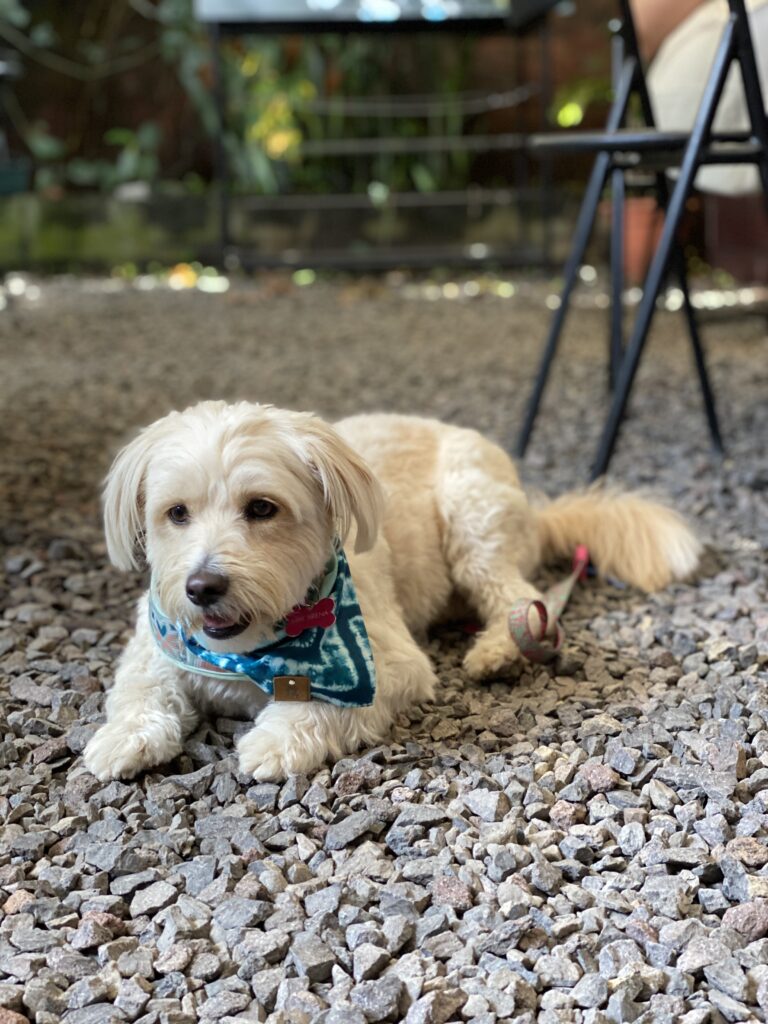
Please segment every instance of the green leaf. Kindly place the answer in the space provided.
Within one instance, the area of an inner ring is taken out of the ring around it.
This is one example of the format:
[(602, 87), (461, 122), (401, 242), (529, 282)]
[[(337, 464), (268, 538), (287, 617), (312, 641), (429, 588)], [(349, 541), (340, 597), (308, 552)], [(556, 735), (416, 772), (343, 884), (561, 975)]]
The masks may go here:
[(157, 178), (159, 169), (159, 162), (155, 154), (145, 153), (140, 156), (138, 163), (135, 177), (139, 180), (144, 181), (152, 181)]
[(125, 128), (114, 127), (105, 132), (104, 136), (104, 140), (107, 144), (125, 147), (136, 146), (136, 134), (133, 130)]
[(411, 176), (418, 191), (425, 192), (430, 192), (435, 190), (437, 186), (434, 176), (426, 166), (419, 163), (414, 163), (411, 168)]
[(105, 45), (97, 41), (80, 40), (78, 44), (78, 50), (87, 62), (93, 65), (97, 65), (103, 63), (107, 58), (108, 54)]
[(50, 161), (61, 158), (65, 154), (66, 148), (63, 141), (51, 135), (45, 122), (35, 122), (30, 128), (26, 135), (26, 143), (35, 158), (42, 161)]
[(119, 155), (115, 164), (115, 173), (118, 181), (130, 181), (135, 180), (139, 177), (140, 155), (138, 150), (125, 148)]
[(30, 41), (36, 46), (40, 48), (50, 48), (54, 46), (57, 40), (56, 32), (50, 22), (42, 22), (32, 27), (29, 34)]
[(160, 142), (160, 131), (158, 125), (154, 122), (149, 121), (141, 124), (136, 132), (136, 141), (141, 150), (150, 151), (156, 150)]
[(0, 0), (0, 19), (8, 21), (13, 25), (19, 28), (24, 28), (29, 24), (31, 16), (22, 3), (17, 0)]
[(247, 151), (250, 175), (261, 191), (267, 194), (275, 194), (278, 190), (278, 181), (274, 171), (273, 163), (259, 146), (250, 146)]
[(36, 170), (34, 177), (34, 188), (38, 191), (44, 191), (59, 183), (60, 179), (60, 172), (58, 168), (48, 167), (41, 167)]
[(80, 186), (92, 186), (98, 184), (104, 173), (105, 166), (108, 166), (105, 161), (98, 161), (88, 160), (81, 158), (74, 158), (67, 163), (67, 178), (72, 184)]

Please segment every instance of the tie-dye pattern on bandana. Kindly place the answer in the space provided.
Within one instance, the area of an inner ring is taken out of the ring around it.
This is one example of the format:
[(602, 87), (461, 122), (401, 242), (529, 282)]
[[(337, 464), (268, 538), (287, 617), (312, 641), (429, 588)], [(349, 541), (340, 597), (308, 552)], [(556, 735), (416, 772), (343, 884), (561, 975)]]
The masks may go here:
[(246, 653), (219, 653), (210, 651), (184, 632), (181, 624), (168, 619), (150, 594), (149, 615), (153, 636), (162, 654), (177, 666), (188, 671), (217, 678), (223, 676), (252, 681), (270, 696), (274, 696), (273, 679), (280, 676), (303, 676), (309, 678), (311, 698), (344, 707), (364, 707), (373, 704), (375, 692), (375, 670), (370, 642), (345, 553), (341, 549), (335, 559), (332, 588), (315, 603), (295, 609), (278, 628), (278, 640)]

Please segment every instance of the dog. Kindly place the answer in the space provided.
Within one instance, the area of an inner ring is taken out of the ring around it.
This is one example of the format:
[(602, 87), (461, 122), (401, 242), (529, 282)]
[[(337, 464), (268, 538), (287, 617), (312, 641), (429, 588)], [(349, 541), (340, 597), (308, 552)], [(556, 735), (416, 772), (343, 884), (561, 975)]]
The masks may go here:
[[(512, 604), (541, 596), (529, 580), (537, 566), (586, 543), (597, 572), (651, 592), (692, 574), (702, 546), (678, 513), (634, 493), (589, 489), (534, 507), (522, 489), (514, 464), (503, 450), (477, 432), (424, 418), (383, 413), (351, 417), (331, 426), (314, 415), (257, 404), (208, 401), (164, 417), (142, 431), (115, 459), (103, 492), (108, 555), (119, 570), (137, 569), (144, 560), (151, 570), (151, 588), (139, 599), (136, 630), (121, 659), (106, 703), (107, 718), (84, 750), (85, 765), (98, 779), (127, 778), (174, 758), (206, 710), (255, 720), (237, 744), (240, 769), (257, 780), (280, 780), (293, 773), (310, 773), (327, 761), (384, 740), (398, 712), (433, 697), (438, 679), (418, 640), (460, 600), (483, 623), (463, 662), (472, 681), (501, 676), (521, 657), (507, 623)], [(310, 641), (344, 613), (350, 649), (330, 639), (325, 689), (316, 700)], [(284, 676), (257, 680), (247, 673), (280, 664), (284, 642), (300, 645), (301, 664), (289, 662)], [(346, 598), (331, 597), (331, 579), (347, 587)], [(297, 608), (306, 628), (286, 634)], [(171, 639), (180, 646), (171, 658), (163, 646)]]

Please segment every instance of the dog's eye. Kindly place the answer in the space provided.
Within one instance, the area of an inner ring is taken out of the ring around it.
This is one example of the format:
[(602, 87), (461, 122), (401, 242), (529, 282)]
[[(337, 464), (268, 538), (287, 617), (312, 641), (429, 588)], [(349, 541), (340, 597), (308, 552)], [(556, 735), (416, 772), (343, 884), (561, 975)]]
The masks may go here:
[(246, 506), (244, 510), (244, 517), (249, 521), (261, 520), (271, 518), (277, 513), (278, 509), (274, 503), (266, 499), (252, 499)]
[(189, 511), (186, 505), (179, 504), (170, 508), (167, 513), (168, 518), (175, 524), (182, 525), (188, 523), (190, 518)]

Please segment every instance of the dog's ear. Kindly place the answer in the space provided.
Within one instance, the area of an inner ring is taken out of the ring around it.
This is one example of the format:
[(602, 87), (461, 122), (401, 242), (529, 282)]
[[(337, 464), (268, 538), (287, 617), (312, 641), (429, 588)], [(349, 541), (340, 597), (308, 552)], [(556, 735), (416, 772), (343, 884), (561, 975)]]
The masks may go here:
[(373, 473), (361, 456), (348, 445), (335, 430), (316, 417), (307, 417), (302, 424), (301, 433), (309, 462), (320, 481), (327, 506), (337, 525), (337, 533), (342, 542), (346, 539), (353, 521), (357, 524), (355, 551), (359, 553), (369, 550), (373, 546), (378, 533), (384, 502), (383, 492)]
[(140, 568), (140, 561), (137, 556), (144, 533), (144, 481), (153, 450), (161, 433), (162, 420), (141, 431), (139, 435), (119, 452), (112, 465), (105, 482), (103, 502), (105, 533), (109, 558), (115, 566), (125, 571)]

